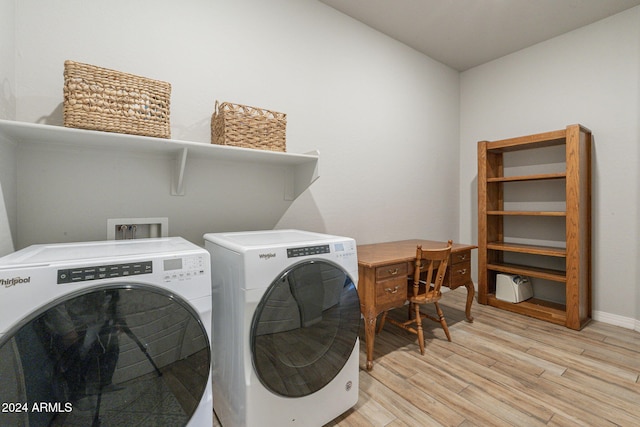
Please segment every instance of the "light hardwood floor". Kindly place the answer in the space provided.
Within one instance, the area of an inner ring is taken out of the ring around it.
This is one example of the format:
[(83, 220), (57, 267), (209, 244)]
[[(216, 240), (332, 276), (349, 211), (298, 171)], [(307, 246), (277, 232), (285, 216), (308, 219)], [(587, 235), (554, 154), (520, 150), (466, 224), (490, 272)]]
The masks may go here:
[[(594, 321), (578, 332), (521, 315), (474, 303), (472, 311), (476, 321), (468, 324), (464, 319), (464, 299), (467, 291), (462, 288), (444, 295), (441, 303), (450, 328), (453, 342), (448, 343), (439, 324), (426, 322), (426, 348), (424, 357), (420, 355), (415, 336), (389, 324), (376, 336), (374, 367), (369, 373), (365, 369), (364, 341), (360, 351), (360, 389), (358, 405), (326, 426), (545, 426), (640, 426), (640, 333)], [(407, 309), (398, 309), (389, 314), (398, 318), (406, 317)]]

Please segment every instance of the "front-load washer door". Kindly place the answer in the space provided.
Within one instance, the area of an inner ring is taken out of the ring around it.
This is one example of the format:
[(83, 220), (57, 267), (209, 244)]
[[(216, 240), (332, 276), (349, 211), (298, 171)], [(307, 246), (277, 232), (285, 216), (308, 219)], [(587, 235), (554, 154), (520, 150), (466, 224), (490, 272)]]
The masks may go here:
[(251, 346), (254, 369), (262, 384), (274, 393), (287, 397), (302, 397), (313, 393), (323, 388), (340, 372), (350, 356), (358, 337), (360, 321), (360, 304), (355, 284), (346, 272), (335, 264), (322, 260), (308, 260), (291, 267), (274, 280), (260, 301), (254, 315), (251, 328)]
[(185, 301), (158, 288), (128, 283), (124, 285), (97, 286), (70, 295), (30, 315), (0, 338), (0, 394), (3, 406), (0, 415), (0, 425), (22, 426), (113, 425), (139, 426), (160, 425), (186, 425), (202, 399), (209, 378), (210, 344), (206, 331), (196, 311)]

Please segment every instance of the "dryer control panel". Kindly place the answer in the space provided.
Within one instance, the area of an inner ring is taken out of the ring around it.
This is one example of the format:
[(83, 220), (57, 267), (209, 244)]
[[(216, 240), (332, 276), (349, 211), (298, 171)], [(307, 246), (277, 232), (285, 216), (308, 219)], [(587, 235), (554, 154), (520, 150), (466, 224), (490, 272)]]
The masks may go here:
[(291, 258), (327, 254), (331, 254), (335, 257), (339, 258), (356, 257), (357, 253), (354, 242), (337, 242), (337, 243), (314, 245), (290, 248), (287, 248), (287, 258)]
[(315, 246), (311, 246), (292, 248), (287, 248), (287, 257), (290, 258), (296, 257), (313, 255), (330, 253), (330, 249), (329, 245), (317, 245)]

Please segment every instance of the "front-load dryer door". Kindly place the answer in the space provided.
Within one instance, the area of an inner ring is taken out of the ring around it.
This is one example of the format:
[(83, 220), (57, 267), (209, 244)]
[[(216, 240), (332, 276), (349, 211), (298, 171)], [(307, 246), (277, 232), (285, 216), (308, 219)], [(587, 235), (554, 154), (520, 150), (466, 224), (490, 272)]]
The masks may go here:
[(158, 425), (186, 425), (202, 399), (209, 378), (210, 346), (208, 336), (196, 311), (185, 300), (153, 287), (133, 284), (90, 287), (56, 301), (26, 317), (21, 323), (0, 338), (0, 394), (3, 406), (0, 415), (0, 425), (22, 426), (103, 425), (141, 426)]
[(302, 397), (313, 393), (323, 388), (340, 372), (350, 356), (358, 337), (360, 321), (360, 304), (355, 284), (346, 272), (335, 264), (322, 260), (308, 260), (291, 267), (274, 280), (259, 303), (253, 318), (251, 329), (251, 340), (252, 358), (255, 371), (262, 384), (274, 393), (287, 397)]

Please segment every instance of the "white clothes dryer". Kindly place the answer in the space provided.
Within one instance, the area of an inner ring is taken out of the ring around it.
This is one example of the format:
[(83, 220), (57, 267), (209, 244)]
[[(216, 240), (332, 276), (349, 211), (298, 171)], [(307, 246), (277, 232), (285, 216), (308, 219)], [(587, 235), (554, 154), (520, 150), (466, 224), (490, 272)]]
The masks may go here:
[(0, 425), (24, 426), (109, 425), (165, 425), (212, 426), (213, 420), (210, 370), (211, 310), (210, 260), (206, 250), (181, 238), (153, 239), (36, 245), (20, 250), (0, 259), (0, 394), (3, 406), (0, 416)]
[(360, 305), (356, 287), (358, 279), (356, 242), (350, 238), (293, 230), (205, 234), (205, 248), (211, 253), (213, 316), (213, 354), (212, 373), (214, 410), (224, 427), (241, 426), (280, 427), (289, 425), (322, 426), (357, 404), (359, 387), (359, 347)]

